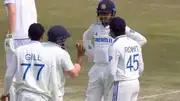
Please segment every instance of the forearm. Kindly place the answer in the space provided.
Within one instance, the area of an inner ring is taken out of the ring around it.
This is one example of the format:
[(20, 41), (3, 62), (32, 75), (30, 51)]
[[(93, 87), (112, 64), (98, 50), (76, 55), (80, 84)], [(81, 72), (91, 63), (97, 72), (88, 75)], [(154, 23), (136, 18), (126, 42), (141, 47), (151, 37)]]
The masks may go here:
[(9, 33), (11, 34), (15, 32), (15, 28), (16, 20), (16, 15), (14, 14), (9, 14), (9, 18), (8, 16), (9, 22), (8, 20), (9, 24), (8, 22), (9, 28)]
[(93, 54), (93, 41), (92, 43), (93, 37), (93, 32), (91, 30), (91, 28), (87, 30), (83, 35), (83, 39), (85, 50), (86, 50), (85, 53), (87, 56), (92, 56)]
[(13, 77), (14, 76), (6, 76), (4, 82), (4, 95), (7, 95), (8, 94), (12, 83)]
[(69, 58), (64, 58), (62, 62), (63, 65), (61, 66), (64, 68), (65, 74), (66, 74), (70, 77), (72, 78), (76, 78), (78, 76), (82, 66), (83, 62), (83, 55), (81, 55), (81, 54), (77, 52), (77, 58), (74, 65), (73, 64), (71, 60), (69, 54), (68, 56), (64, 56), (64, 57), (68, 57)]
[(142, 49), (140, 49), (140, 53), (139, 56), (140, 54), (139, 67), (139, 74), (142, 74), (144, 70), (144, 63), (142, 53)]
[(8, 93), (10, 88), (13, 81), (13, 78), (17, 69), (17, 59), (16, 54), (18, 53), (15, 52), (12, 57), (12, 61), (10, 62), (12, 62), (10, 67), (8, 68), (7, 68), (4, 81), (4, 93), (7, 94)]
[(83, 56), (79, 56), (78, 54), (76, 61), (76, 63), (80, 65), (81, 67), (83, 64)]
[(7, 8), (8, 12), (7, 10), (8, 16), (8, 23), (9, 33), (11, 34), (15, 32), (16, 20), (16, 9), (15, 4), (7, 4)]
[(68, 75), (68, 76), (72, 78), (76, 78), (78, 76), (81, 69), (81, 65), (77, 63), (76, 64), (75, 62), (74, 67), (72, 70), (64, 72)]
[(94, 54), (93, 56), (94, 51), (93, 46), (90, 40), (86, 40), (84, 41), (85, 45), (85, 51), (86, 49), (85, 53), (88, 58), (88, 61), (91, 62), (92, 62), (94, 57), (93, 58)]
[(139, 74), (142, 74), (144, 70), (144, 63), (140, 63), (139, 68)]

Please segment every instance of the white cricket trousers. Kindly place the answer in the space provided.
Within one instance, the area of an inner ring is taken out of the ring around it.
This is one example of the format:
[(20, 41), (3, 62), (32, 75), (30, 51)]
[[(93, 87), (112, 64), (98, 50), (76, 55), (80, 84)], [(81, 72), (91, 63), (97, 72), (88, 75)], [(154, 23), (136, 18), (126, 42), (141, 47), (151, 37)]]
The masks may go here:
[(30, 92), (26, 90), (23, 90), (16, 93), (16, 100), (14, 101), (49, 101), (50, 98), (46, 97), (36, 93)]
[(114, 82), (114, 83), (111, 88), (109, 94), (109, 100), (107, 101), (137, 101), (140, 89), (139, 79), (138, 81), (138, 79), (134, 80), (128, 81), (118, 81)]
[(94, 64), (89, 72), (88, 77), (89, 75), (88, 87), (86, 91), (86, 96), (85, 101), (106, 101), (108, 93), (106, 90), (107, 88), (107, 83), (108, 73), (107, 69), (108, 64)]
[[(15, 48), (17, 48), (19, 46), (24, 45), (30, 43), (30, 39), (15, 39), (14, 42)], [(10, 53), (6, 52), (6, 64), (7, 68), (9, 68), (12, 61), (12, 59), (13, 53)], [(15, 89), (13, 83), (10, 89), (10, 101), (15, 101)]]

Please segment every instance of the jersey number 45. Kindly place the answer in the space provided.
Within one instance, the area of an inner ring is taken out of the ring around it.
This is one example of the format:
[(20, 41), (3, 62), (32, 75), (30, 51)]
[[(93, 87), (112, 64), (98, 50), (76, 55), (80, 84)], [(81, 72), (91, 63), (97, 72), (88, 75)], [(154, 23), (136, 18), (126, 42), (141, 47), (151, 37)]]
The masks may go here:
[(129, 70), (130, 68), (131, 73), (133, 71), (137, 71), (139, 68), (139, 61), (138, 60), (139, 54), (133, 54), (135, 55), (130, 55), (128, 61), (127, 60), (127, 65), (126, 65)]
[[(26, 78), (26, 75), (31, 66), (31, 64), (26, 63), (22, 63), (21, 66), (26, 68), (23, 76), (23, 80), (27, 79)], [(39, 68), (39, 70), (37, 74), (36, 80), (39, 80), (39, 76), (41, 72), (45, 65), (43, 64), (35, 64), (31, 67), (35, 67)]]

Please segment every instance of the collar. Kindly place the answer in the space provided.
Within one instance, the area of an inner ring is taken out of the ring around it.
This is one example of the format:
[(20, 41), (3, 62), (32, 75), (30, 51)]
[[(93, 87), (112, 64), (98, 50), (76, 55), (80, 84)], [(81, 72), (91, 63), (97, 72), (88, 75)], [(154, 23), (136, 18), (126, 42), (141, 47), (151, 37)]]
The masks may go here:
[(115, 43), (119, 38), (123, 38), (128, 36), (126, 35), (119, 35), (121, 36), (117, 36), (114, 40), (113, 43)]
[(38, 41), (31, 40), (30, 43), (40, 43), (42, 42)]
[(127, 35), (122, 35), (118, 36), (114, 39), (118, 38), (119, 39), (120, 38), (127, 37)]
[(62, 47), (57, 44), (53, 42), (47, 41), (49, 42), (46, 42), (50, 44), (61, 48)]
[(101, 28), (104, 29), (109, 30), (110, 28), (110, 26), (108, 25), (104, 27), (101, 23)]
[(98, 24), (102, 26), (101, 28), (104, 28), (108, 30), (110, 29), (110, 26), (108, 24), (105, 28), (102, 24), (102, 22), (98, 22), (95, 24)]

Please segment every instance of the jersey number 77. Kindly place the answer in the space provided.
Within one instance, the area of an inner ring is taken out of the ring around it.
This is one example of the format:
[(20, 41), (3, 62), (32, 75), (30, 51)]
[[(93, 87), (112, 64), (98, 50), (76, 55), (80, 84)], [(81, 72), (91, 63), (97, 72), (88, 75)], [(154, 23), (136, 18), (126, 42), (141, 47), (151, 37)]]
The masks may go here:
[(31, 67), (38, 68), (39, 68), (39, 70), (37, 74), (36, 80), (39, 80), (39, 77), (41, 72), (45, 65), (43, 64), (34, 64), (33, 66), (30, 64), (26, 63), (22, 63), (21, 66), (25, 68), (26, 68), (24, 73), (23, 76), (23, 80), (27, 79), (26, 78), (26, 75), (28, 71)]
[(130, 72), (135, 71), (137, 71), (139, 68), (139, 61), (138, 60), (139, 54), (133, 54), (135, 55), (130, 55), (127, 62), (127, 65), (126, 65), (129, 70), (130, 68)]

